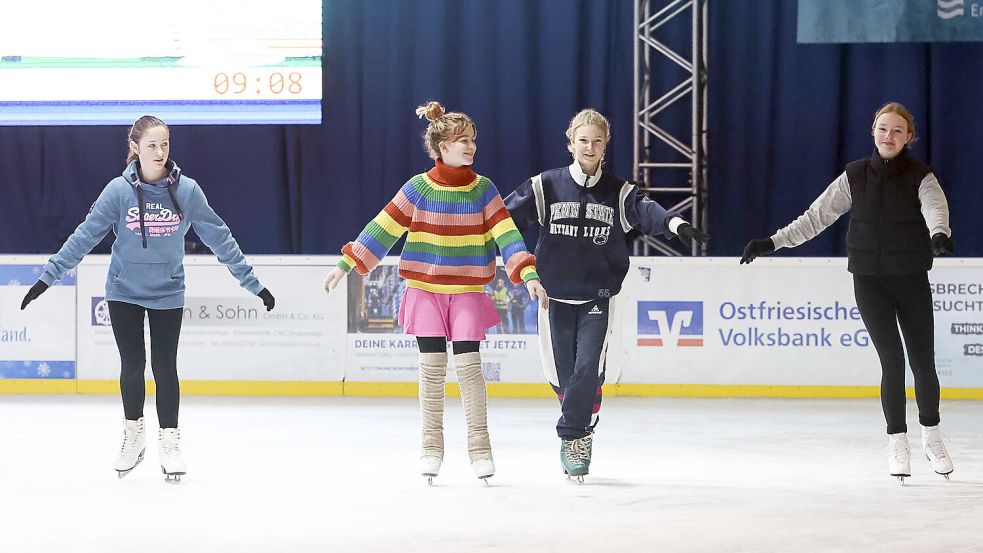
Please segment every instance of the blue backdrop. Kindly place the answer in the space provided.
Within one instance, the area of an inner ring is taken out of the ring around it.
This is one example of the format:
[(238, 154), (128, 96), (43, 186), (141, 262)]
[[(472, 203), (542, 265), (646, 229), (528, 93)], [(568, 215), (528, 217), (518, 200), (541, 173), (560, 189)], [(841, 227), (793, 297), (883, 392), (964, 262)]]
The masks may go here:
[[(490, 177), (505, 195), (533, 173), (569, 163), (563, 132), (571, 115), (587, 105), (606, 113), (614, 126), (607, 168), (627, 178), (631, 170), (632, 56), (632, 2), (628, 0), (326, 0), (325, 5), (324, 123), (320, 126), (172, 127), (172, 157), (204, 187), (211, 203), (226, 220), (247, 254), (336, 253), (395, 193), (408, 177), (431, 166), (419, 139), (426, 125), (413, 114), (414, 107), (432, 98), (474, 117), (479, 133), (475, 170)], [(736, 256), (747, 239), (767, 235), (800, 214), (850, 160), (868, 156), (873, 147), (868, 134), (873, 111), (886, 100), (900, 100), (915, 112), (921, 137), (912, 152), (935, 168), (950, 199), (957, 255), (982, 255), (983, 245), (973, 210), (983, 195), (973, 176), (981, 142), (976, 131), (983, 122), (979, 99), (983, 83), (983, 50), (978, 43), (818, 45), (796, 44), (796, 0), (716, 1), (710, 2), (710, 253)], [(0, 253), (47, 253), (55, 251), (83, 217), (103, 186), (123, 169), (125, 127), (11, 128), (0, 128)], [(796, 255), (843, 255), (844, 224), (840, 223), (812, 242), (788, 253)]]

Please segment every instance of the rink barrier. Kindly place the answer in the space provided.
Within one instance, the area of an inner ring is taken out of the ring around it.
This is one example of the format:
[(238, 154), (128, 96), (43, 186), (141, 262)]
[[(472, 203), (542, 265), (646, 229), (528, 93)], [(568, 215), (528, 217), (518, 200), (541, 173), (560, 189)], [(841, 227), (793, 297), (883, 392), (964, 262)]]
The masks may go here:
[[(879, 386), (787, 386), (753, 385), (659, 384), (606, 384), (603, 390), (604, 397), (751, 398), (824, 399), (879, 398)], [(353, 397), (417, 397), (419, 385), (415, 382), (294, 382), (272, 381), (217, 381), (181, 380), (181, 394), (213, 396), (288, 396), (315, 397), (344, 396)], [(0, 394), (65, 394), (118, 395), (120, 391), (118, 380), (72, 380), (0, 379)], [(487, 383), (489, 397), (512, 398), (556, 398), (552, 390), (547, 384), (518, 383)], [(941, 398), (947, 400), (983, 400), (983, 388), (941, 388)], [(459, 386), (450, 381), (446, 386), (446, 397), (460, 397)], [(147, 381), (147, 394), (155, 394), (155, 384), (151, 381)], [(906, 387), (907, 399), (914, 399), (914, 388)]]
[[(764, 258), (752, 268), (739, 268), (735, 258), (634, 258), (621, 293), (610, 343), (605, 397), (689, 397), (878, 398), (879, 363), (858, 314), (843, 258)], [(251, 295), (230, 288), (228, 271), (210, 256), (188, 256), (187, 322), (182, 333), (180, 376), (184, 393), (200, 395), (416, 397), (416, 341), (404, 335), (358, 326), (359, 286), (352, 284), (327, 297), (320, 286), (324, 271), (334, 265), (337, 256), (258, 256), (249, 258), (272, 289), (282, 290), (275, 313), (265, 314)], [(18, 308), (25, 289), (46, 262), (45, 256), (0, 256), (0, 394), (118, 394), (118, 353), (105, 310), (105, 279), (109, 256), (88, 256), (76, 271), (24, 312)], [(936, 354), (943, 399), (983, 399), (983, 299), (979, 299), (983, 278), (983, 259), (940, 259), (930, 274), (936, 315)], [(552, 388), (543, 381), (536, 334), (490, 334), (483, 346), (483, 368), (491, 397), (553, 398)], [(380, 264), (378, 282), (396, 278), (395, 259)], [(449, 383), (447, 394), (457, 398), (457, 384)], [(62, 309), (73, 302), (75, 310)]]

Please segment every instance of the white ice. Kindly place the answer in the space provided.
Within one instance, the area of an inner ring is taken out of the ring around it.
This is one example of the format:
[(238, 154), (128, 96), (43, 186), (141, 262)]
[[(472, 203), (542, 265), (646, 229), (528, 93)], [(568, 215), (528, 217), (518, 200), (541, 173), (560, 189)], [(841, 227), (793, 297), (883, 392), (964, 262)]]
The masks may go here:
[(146, 460), (122, 481), (111, 467), (120, 443), (122, 410), (117, 396), (0, 396), (0, 552), (339, 552), (581, 552), (660, 551), (768, 552), (983, 551), (983, 403), (950, 401), (943, 404), (943, 425), (956, 469), (950, 482), (933, 473), (922, 455), (913, 401), (909, 406), (909, 437), (913, 446), (912, 476), (903, 487), (886, 473), (884, 422), (877, 400), (808, 400), (609, 398), (604, 401), (590, 475), (582, 486), (561, 474), (554, 426), (558, 411), (555, 400), (490, 399), (490, 424), (497, 474), (486, 487), (473, 477), (466, 459), (463, 416), (458, 399), (448, 397), (445, 463), (433, 488), (417, 473), (419, 425), (416, 400), (400, 398), (224, 398), (184, 396), (181, 411), (182, 438), (189, 471), (180, 485), (165, 485), (157, 463), (154, 397), (148, 397), (146, 416), (152, 432)]

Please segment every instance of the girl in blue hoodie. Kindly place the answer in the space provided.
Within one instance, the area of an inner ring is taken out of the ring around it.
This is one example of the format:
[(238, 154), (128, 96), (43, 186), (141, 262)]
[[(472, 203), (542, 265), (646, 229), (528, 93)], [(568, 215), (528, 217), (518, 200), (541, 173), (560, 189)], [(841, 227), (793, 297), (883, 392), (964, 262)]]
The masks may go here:
[(197, 182), (182, 174), (177, 165), (169, 158), (169, 132), (165, 122), (153, 116), (142, 116), (129, 130), (127, 166), (122, 175), (107, 184), (86, 217), (57, 253), (49, 259), (41, 276), (23, 299), (21, 310), (70, 270), (111, 230), (116, 234), (106, 284), (106, 295), (114, 334), (121, 357), (120, 384), (125, 417), (123, 444), (114, 466), (121, 479), (143, 460), (146, 442), (143, 417), (146, 355), (143, 325), (145, 314), (149, 319), (151, 343), (151, 365), (156, 385), (156, 399), (159, 422), (159, 452), (161, 467), (168, 481), (178, 481), (187, 470), (181, 453), (178, 425), (179, 387), (176, 365), (177, 351), (184, 306), (184, 237), (193, 224), (198, 235), (238, 280), (242, 287), (261, 298), (268, 312), (274, 307), (274, 297), (258, 280), (223, 220), (212, 210)]

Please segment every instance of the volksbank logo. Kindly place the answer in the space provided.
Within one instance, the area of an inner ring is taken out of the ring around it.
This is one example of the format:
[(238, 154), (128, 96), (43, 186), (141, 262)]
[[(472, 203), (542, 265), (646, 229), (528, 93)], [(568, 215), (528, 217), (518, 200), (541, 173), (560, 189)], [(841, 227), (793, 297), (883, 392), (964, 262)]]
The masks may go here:
[(637, 316), (637, 346), (674, 347), (703, 347), (703, 302), (695, 301), (638, 301)]
[(964, 0), (937, 0), (937, 16), (942, 19), (947, 20), (956, 17), (963, 16), (965, 12), (964, 7)]

